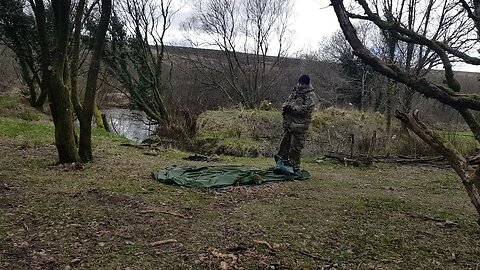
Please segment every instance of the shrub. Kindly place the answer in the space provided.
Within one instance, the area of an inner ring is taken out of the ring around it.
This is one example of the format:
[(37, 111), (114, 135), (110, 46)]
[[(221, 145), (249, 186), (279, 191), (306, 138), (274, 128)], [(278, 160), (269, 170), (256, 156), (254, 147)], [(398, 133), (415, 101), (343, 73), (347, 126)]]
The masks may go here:
[[(353, 136), (354, 141), (353, 150), (355, 155), (361, 154), (366, 155), (373, 146), (373, 155), (391, 155), (430, 156), (437, 155), (432, 148), (414, 136), (410, 136), (404, 132), (398, 122), (394, 122), (391, 133), (387, 135), (385, 120), (381, 113), (329, 108), (325, 110), (314, 112), (303, 156), (314, 157), (330, 152), (338, 152), (349, 153)], [(254, 156), (258, 155), (271, 156), (277, 152), (282, 133), (282, 116), (278, 110), (263, 111), (259, 110), (224, 109), (216, 111), (208, 111), (201, 114), (198, 120), (198, 138), (195, 150), (206, 154), (220, 154)], [(471, 134), (456, 131), (454, 132), (441, 132), (448, 141), (462, 149), (470, 149), (474, 141)], [(374, 144), (372, 147), (372, 138), (375, 134)]]

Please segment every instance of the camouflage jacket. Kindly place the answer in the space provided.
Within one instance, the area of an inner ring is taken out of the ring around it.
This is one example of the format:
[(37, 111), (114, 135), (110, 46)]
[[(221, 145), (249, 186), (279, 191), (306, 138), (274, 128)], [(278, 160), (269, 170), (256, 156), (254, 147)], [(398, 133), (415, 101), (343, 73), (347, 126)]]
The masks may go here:
[(284, 102), (282, 107), (283, 113), (283, 124), (284, 128), (289, 130), (292, 132), (297, 132), (301, 133), (307, 131), (312, 117), (312, 113), (314, 109), (316, 100), (316, 96), (313, 91), (313, 87), (309, 86), (306, 88), (301, 88), (297, 85), (286, 101)]

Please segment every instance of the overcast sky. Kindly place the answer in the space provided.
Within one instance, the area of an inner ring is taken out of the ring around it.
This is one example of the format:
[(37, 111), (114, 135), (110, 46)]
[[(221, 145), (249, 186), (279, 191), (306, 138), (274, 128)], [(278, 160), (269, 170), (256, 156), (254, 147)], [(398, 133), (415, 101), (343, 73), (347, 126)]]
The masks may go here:
[(331, 34), (336, 30), (340, 29), (337, 19), (332, 7), (328, 6), (330, 1), (328, 0), (297, 0), (294, 4), (293, 25), (292, 23), (295, 39), (292, 48), (294, 51), (303, 50), (307, 51), (312, 50), (316, 50), (320, 41)]
[[(318, 47), (319, 42), (326, 37), (339, 28), (338, 22), (334, 13), (333, 8), (328, 6), (330, 1), (328, 0), (292, 0), (293, 8), (290, 29), (292, 32), (292, 44), (288, 54), (294, 54), (299, 51), (315, 51)], [(186, 2), (175, 16), (174, 22), (167, 35), (167, 42), (174, 44), (180, 43), (183, 37), (181, 31), (181, 23), (185, 21), (191, 14), (193, 10), (191, 5)]]
[[(327, 38), (334, 32), (340, 29), (338, 22), (332, 7), (329, 5), (331, 0), (292, 0), (293, 8), (290, 29), (292, 32), (292, 44), (288, 52), (290, 55), (294, 55), (298, 52), (312, 52), (317, 51), (321, 40)], [(177, 3), (183, 2), (182, 7), (175, 16), (173, 24), (167, 33), (166, 42), (172, 45), (181, 45), (184, 38), (181, 29), (181, 24), (192, 14), (193, 9), (188, 0), (172, 0)], [(480, 66), (474, 66), (465, 64), (453, 68), (457, 70), (480, 72)]]

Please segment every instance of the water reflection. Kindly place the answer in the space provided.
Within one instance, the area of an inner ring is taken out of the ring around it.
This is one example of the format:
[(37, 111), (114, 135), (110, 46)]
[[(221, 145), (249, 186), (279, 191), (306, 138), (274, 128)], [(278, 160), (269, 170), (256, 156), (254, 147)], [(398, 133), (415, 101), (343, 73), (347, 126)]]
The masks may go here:
[(154, 125), (150, 124), (148, 119), (144, 113), (140, 111), (134, 111), (126, 109), (115, 108), (113, 109), (105, 110), (104, 113), (106, 114), (108, 122), (110, 126), (112, 131), (133, 141), (139, 143), (146, 139), (150, 136), (154, 134), (155, 129)]

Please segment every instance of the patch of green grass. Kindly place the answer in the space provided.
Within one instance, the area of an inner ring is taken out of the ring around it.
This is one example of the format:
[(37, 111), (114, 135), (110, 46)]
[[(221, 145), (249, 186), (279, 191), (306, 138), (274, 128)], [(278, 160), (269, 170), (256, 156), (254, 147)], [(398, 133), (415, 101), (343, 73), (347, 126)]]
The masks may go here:
[(28, 210), (35, 215), (40, 219), (56, 220), (60, 220), (69, 209), (66, 209), (57, 203), (59, 202), (55, 200), (51, 200), (47, 195), (47, 198), (44, 200), (33, 205), (32, 209)]
[(215, 138), (222, 139), (227, 138), (231, 136), (231, 134), (230, 130), (226, 129), (222, 129), (224, 130), (210, 130), (201, 132), (198, 136), (198, 137), (202, 139), (209, 138)]
[(22, 138), (35, 144), (48, 143), (53, 141), (54, 135), (54, 128), (52, 124), (49, 124), (33, 122), (17, 119), (0, 117), (0, 136), (14, 137), (18, 138)]
[(92, 138), (94, 141), (97, 140), (103, 140), (116, 143), (131, 143), (131, 141), (124, 137), (112, 132), (108, 132), (104, 129), (98, 128), (93, 128), (92, 131)]
[(426, 210), (424, 205), (420, 202), (411, 201), (407, 201), (403, 199), (391, 197), (377, 196), (373, 195), (368, 197), (364, 197), (358, 200), (351, 201), (349, 206), (354, 208), (354, 211), (360, 211), (358, 210), (369, 211), (374, 211), (378, 214), (393, 212), (409, 212), (422, 210)]
[(261, 144), (261, 142), (250, 138), (243, 138), (239, 139), (229, 138), (225, 138), (227, 139), (223, 140), (223, 144), (224, 144), (227, 146), (237, 147), (241, 149), (246, 149), (252, 147), (259, 147)]
[[(0, 241), (3, 242), (3, 237), (5, 237), (11, 228), (10, 229), (8, 225), (7, 227), (7, 219), (5, 215), (1, 215), (0, 218)], [(3, 243), (0, 243), (0, 245), (1, 247)]]
[(118, 179), (116, 180), (118, 181), (111, 181), (105, 182), (102, 186), (103, 189), (114, 192), (120, 193), (135, 194), (144, 192), (148, 191), (142, 186), (137, 183), (133, 182), (125, 182)]
[(18, 102), (12, 98), (8, 96), (2, 95), (0, 95), (0, 106), (3, 107), (9, 107), (16, 106), (16, 105)]
[(24, 166), (27, 169), (43, 169), (49, 165), (53, 164), (51, 163), (53, 162), (42, 157), (41, 158), (37, 157), (27, 157), (25, 161)]
[[(8, 118), (0, 117), (0, 136), (12, 137), (24, 139), (29, 144), (36, 145), (54, 142), (54, 125), (41, 122), (33, 122), (15, 118)], [(106, 140), (117, 143), (127, 143), (131, 141), (114, 133), (108, 132), (103, 129), (93, 128), (92, 135), (93, 140)], [(78, 128), (77, 133), (78, 135)]]
[(476, 141), (472, 132), (470, 131), (437, 131), (440, 135), (453, 145), (461, 154), (471, 155), (475, 153), (477, 148), (480, 146), (478, 142)]

